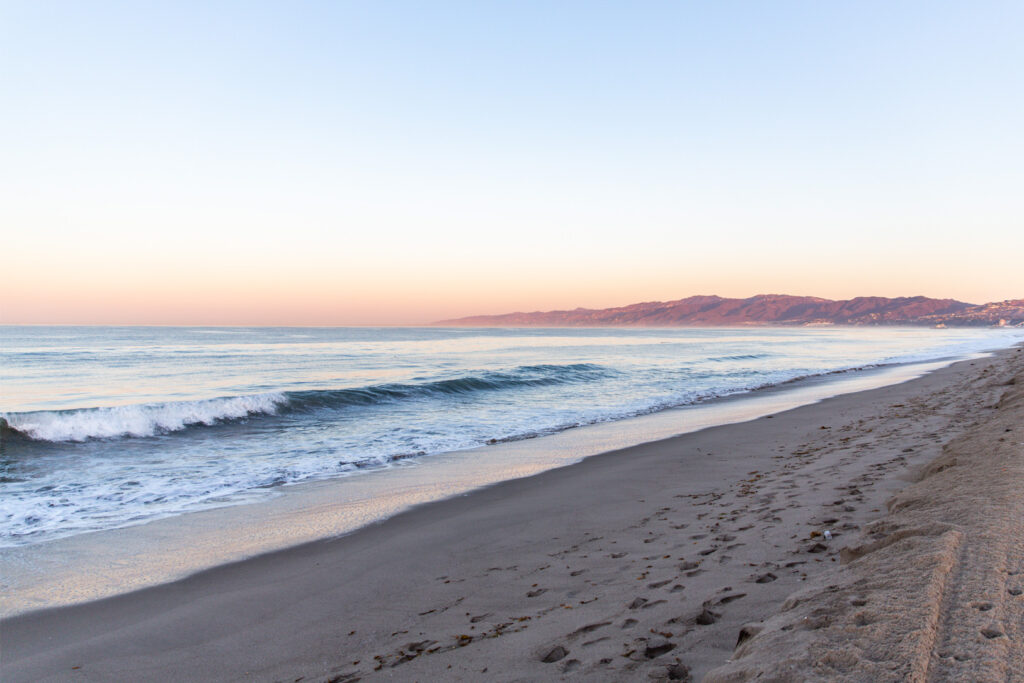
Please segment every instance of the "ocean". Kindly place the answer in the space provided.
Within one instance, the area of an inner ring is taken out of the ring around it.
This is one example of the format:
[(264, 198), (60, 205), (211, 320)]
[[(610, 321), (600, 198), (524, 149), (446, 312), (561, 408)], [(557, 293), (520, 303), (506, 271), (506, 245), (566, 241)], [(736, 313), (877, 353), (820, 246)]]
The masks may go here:
[(0, 547), (22, 546), (93, 531), (123, 527), (197, 510), (248, 503), (277, 495), (287, 485), (417, 465), (438, 454), (466, 451), (467, 458), (496, 443), (539, 438), (569, 429), (750, 394), (808, 377), (847, 374), (881, 366), (931, 362), (1008, 346), (1023, 339), (1021, 330), (888, 328), (591, 329), (29, 327), (0, 326)]

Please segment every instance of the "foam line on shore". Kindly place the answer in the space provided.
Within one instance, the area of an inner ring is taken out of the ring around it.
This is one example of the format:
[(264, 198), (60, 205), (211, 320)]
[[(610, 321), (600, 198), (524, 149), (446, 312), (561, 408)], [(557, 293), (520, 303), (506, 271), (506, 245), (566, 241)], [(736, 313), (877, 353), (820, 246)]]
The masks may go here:
[[(316, 481), (278, 488), (276, 496), (255, 498), (247, 505), (226, 505), (110, 530), (61, 538), (41, 544), (0, 548), (0, 571), (8, 588), (8, 597), (0, 607), (0, 616), (97, 599), (182, 578), (196, 571), (305, 543), (346, 534), (418, 506), (508, 480), (521, 478), (579, 462), (585, 458), (720, 425), (745, 421), (845, 394), (905, 382), (951, 364), (955, 358), (928, 363), (899, 365), (812, 377), (705, 404), (640, 416), (629, 420), (593, 425), (535, 439), (502, 443), (481, 449), (443, 454), (426, 459), (397, 462), (395, 468), (343, 480)], [(233, 529), (226, 538), (223, 529)]]

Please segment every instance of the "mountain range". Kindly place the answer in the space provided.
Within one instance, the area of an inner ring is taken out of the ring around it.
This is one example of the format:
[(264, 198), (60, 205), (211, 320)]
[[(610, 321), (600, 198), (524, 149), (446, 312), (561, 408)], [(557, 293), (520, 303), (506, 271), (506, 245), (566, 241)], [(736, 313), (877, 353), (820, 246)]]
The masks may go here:
[(1024, 326), (1024, 298), (977, 305), (951, 299), (935, 299), (922, 296), (889, 298), (883, 297), (861, 297), (845, 300), (833, 300), (815, 297), (767, 294), (743, 299), (714, 296), (694, 296), (673, 301), (639, 303), (615, 308), (520, 312), (492, 315), (479, 315), (436, 322), (438, 326), (565, 327), (661, 326), (834, 325), (1010, 326)]

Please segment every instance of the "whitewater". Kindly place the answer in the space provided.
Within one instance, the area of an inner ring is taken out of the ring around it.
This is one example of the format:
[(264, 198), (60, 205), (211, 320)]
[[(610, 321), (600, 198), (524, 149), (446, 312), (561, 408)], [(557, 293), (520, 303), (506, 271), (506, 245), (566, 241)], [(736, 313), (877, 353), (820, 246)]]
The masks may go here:
[(1021, 330), (888, 328), (605, 329), (289, 328), (138, 328), (6, 326), (0, 334), (0, 547), (32, 544), (86, 532), (132, 525), (186, 512), (253, 501), (278, 494), (284, 485), (415, 465), (435, 454), (466, 451), (469, 458), (490, 444), (541, 437), (575, 427), (694, 405), (791, 383), (801, 378), (856, 372), (880, 366), (953, 359), (1019, 342)]

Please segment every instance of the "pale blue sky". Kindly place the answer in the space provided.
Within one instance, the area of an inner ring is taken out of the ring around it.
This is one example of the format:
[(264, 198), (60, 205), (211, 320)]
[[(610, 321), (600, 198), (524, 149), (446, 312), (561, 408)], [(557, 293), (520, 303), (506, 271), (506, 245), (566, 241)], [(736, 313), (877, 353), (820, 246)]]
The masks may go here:
[(950, 296), (972, 301), (1024, 296), (1024, 132), (1024, 2), (499, 3), (493, 2), (38, 2), (0, 4), (0, 211), (10, 263), (1, 281), (10, 322), (415, 322), (461, 314), (583, 305), (602, 306), (707, 293), (742, 296), (768, 291), (838, 297), (861, 294)]

